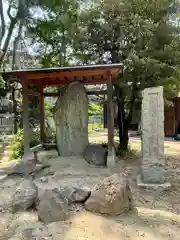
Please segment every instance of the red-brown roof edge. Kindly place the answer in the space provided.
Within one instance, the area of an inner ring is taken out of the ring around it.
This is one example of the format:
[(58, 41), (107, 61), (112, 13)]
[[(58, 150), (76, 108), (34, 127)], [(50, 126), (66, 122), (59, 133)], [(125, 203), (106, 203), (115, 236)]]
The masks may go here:
[(28, 69), (14, 70), (1, 72), (2, 76), (9, 75), (17, 73), (19, 74), (22, 73), (44, 73), (61, 72), (69, 72), (83, 70), (107, 69), (107, 70), (117, 68), (122, 68), (123, 66), (123, 64), (121, 63), (116, 63), (114, 64), (110, 64), (92, 65), (85, 65), (77, 66), (67, 67), (49, 68), (36, 68)]

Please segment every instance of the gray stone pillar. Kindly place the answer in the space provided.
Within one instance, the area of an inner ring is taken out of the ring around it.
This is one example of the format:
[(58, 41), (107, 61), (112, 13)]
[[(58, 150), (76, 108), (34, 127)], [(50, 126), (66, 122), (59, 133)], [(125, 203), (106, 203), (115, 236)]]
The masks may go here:
[(57, 145), (60, 156), (66, 157), (73, 156), (82, 156), (86, 147), (88, 146), (88, 100), (85, 88), (81, 83), (77, 82), (73, 82), (67, 86), (67, 89), (62, 90), (56, 104), (55, 123), (56, 121), (56, 137)]
[(165, 167), (166, 163), (164, 155), (164, 108), (163, 91), (163, 87), (157, 87), (153, 88), (148, 88), (143, 91), (142, 96), (143, 97), (142, 104), (142, 114), (141, 118), (142, 126), (142, 158), (140, 170), (140, 173), (138, 177), (138, 185), (146, 185), (153, 186), (160, 185), (165, 183)]

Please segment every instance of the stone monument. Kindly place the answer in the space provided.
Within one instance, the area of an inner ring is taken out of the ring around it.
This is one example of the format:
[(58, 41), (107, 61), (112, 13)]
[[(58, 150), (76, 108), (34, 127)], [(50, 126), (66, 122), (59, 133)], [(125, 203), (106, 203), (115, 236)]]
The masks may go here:
[(142, 159), (140, 168), (140, 172), (138, 176), (138, 185), (144, 187), (155, 187), (160, 186), (165, 187), (170, 185), (165, 182), (165, 169), (166, 161), (164, 155), (164, 108), (163, 91), (163, 87), (155, 87), (153, 88), (148, 88), (143, 91), (142, 96), (143, 97), (142, 104), (141, 118), (142, 126), (142, 142), (141, 140), (142, 146)]
[(86, 91), (83, 85), (78, 82), (73, 82), (67, 86), (67, 88), (60, 91), (60, 95), (58, 98), (56, 105), (55, 121), (56, 125), (56, 136), (57, 146), (60, 156), (64, 157), (77, 156), (82, 156), (86, 147), (88, 146), (88, 100), (87, 96)]

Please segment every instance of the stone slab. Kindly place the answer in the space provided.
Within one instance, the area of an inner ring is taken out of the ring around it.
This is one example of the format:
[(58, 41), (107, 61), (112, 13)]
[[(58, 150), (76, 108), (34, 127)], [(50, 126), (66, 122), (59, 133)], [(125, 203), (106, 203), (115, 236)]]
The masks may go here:
[(88, 100), (85, 88), (80, 82), (73, 82), (67, 86), (67, 88), (60, 91), (60, 94), (56, 103), (55, 112), (56, 136), (57, 145), (58, 151), (60, 156), (64, 157), (77, 156), (83, 156), (84, 151), (88, 144)]
[(148, 182), (154, 184), (163, 184), (165, 180), (165, 169), (166, 161), (164, 155), (164, 106), (163, 91), (163, 87), (157, 87), (153, 88), (148, 88), (144, 90), (142, 94), (143, 98), (142, 103), (142, 116), (141, 120), (142, 124), (142, 158), (140, 171), (143, 182)]

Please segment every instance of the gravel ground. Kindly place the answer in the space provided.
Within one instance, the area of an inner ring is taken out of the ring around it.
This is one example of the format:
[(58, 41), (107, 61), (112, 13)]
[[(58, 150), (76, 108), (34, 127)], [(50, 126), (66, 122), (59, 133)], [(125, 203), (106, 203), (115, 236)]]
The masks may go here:
[[(51, 169), (55, 174), (47, 177), (45, 182), (41, 181), (40, 177), (35, 179), (39, 189), (52, 188), (67, 184), (78, 182), (90, 187), (93, 187), (97, 182), (114, 173), (125, 172), (128, 174), (133, 193), (135, 210), (131, 212), (112, 218), (105, 216), (96, 214), (92, 214), (84, 210), (83, 205), (72, 205), (70, 210), (71, 212), (69, 220), (65, 222), (58, 222), (45, 225), (39, 221), (35, 211), (12, 214), (8, 212), (0, 212), (0, 217), (1, 221), (0, 228), (0, 240), (12, 239), (10, 240), (33, 239), (40, 240), (44, 239), (80, 240), (103, 240), (107, 239), (114, 240), (163, 240), (180, 240), (180, 188), (180, 163), (178, 153), (179, 143), (172, 143), (165, 144), (166, 155), (168, 164), (167, 169), (167, 180), (172, 183), (172, 189), (166, 192), (147, 191), (138, 189), (136, 185), (136, 176), (138, 169), (139, 161), (129, 161), (119, 160), (115, 168), (112, 169), (90, 166), (81, 158), (60, 158), (62, 157), (53, 158), (48, 161), (51, 165)], [(13, 177), (0, 182), (0, 209), (4, 204), (8, 205), (14, 191), (16, 185), (21, 181), (21, 177)], [(138, 151), (140, 146), (139, 140), (132, 140), (131, 147)]]

